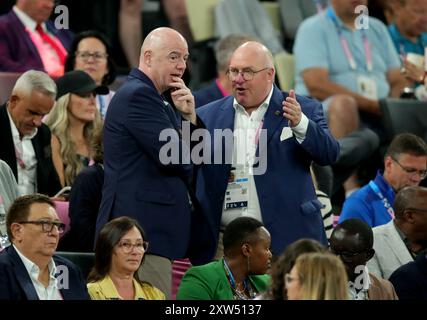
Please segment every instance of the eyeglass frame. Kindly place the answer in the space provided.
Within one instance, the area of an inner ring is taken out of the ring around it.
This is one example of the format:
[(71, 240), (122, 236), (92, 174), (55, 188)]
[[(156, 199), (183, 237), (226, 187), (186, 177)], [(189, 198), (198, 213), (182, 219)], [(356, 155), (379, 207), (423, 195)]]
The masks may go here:
[[(240, 73), (245, 81), (252, 81), (256, 74), (258, 74), (258, 73), (268, 69), (272, 69), (269, 67), (265, 67), (265, 68), (255, 71), (249, 68), (246, 68), (242, 70), (240, 70), (236, 68), (229, 68), (226, 73), (228, 76), (230, 80), (236, 79)], [(245, 72), (249, 72), (250, 76), (251, 75), (249, 79), (248, 80), (246, 76), (245, 78)], [(236, 72), (238, 73), (234, 76), (233, 77), (232, 72)]]
[(341, 257), (342, 258), (347, 261), (352, 259), (359, 255), (367, 252), (368, 250), (369, 249), (364, 249), (361, 251), (356, 252), (342, 251), (337, 251), (330, 247), (329, 246), (329, 251), (334, 254)]
[[(41, 225), (42, 227), (42, 231), (46, 233), (51, 233), (53, 230), (54, 226), (56, 226), (58, 230), (58, 233), (61, 234), (65, 231), (66, 226), (67, 225), (62, 222), (58, 221), (37, 220), (29, 220), (25, 221), (20, 221), (15, 223), (22, 224), (28, 224)], [(50, 224), (50, 230), (46, 230), (48, 224), (49, 226)]]
[[(83, 60), (88, 61), (91, 56), (95, 61), (100, 61), (108, 58), (108, 53), (97, 52), (83, 51), (76, 51), (75, 53), (75, 57)], [(87, 57), (83, 57), (82, 54), (87, 54)]]
[(390, 156), (391, 159), (398, 164), (401, 169), (406, 173), (412, 176), (416, 174), (417, 175), (419, 176), (421, 180), (425, 179), (427, 176), (427, 170), (421, 171), (413, 168), (409, 168), (402, 165), (394, 156)]
[[(140, 247), (138, 247), (138, 242), (134, 243), (128, 240), (122, 240), (117, 243), (117, 246), (122, 249), (124, 253), (130, 253), (132, 252), (134, 248), (136, 248), (138, 252), (147, 252), (149, 246), (149, 242), (147, 241), (142, 241), (142, 245), (140, 249)], [(131, 247), (129, 249), (126, 245), (125, 247), (125, 243), (127, 245), (131, 245)], [(142, 247), (142, 251), (141, 249)]]

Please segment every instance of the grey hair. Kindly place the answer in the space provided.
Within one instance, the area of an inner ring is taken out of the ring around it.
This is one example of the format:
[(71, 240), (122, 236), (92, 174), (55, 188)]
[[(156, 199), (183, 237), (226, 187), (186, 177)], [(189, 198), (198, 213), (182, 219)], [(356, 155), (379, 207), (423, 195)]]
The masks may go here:
[(230, 60), (232, 55), (237, 48), (244, 43), (250, 41), (256, 41), (257, 39), (249, 35), (243, 34), (230, 34), (217, 42), (215, 46), (215, 56), (217, 63), (217, 71), (225, 71), (228, 69)]
[(30, 96), (33, 91), (39, 92), (45, 95), (53, 97), (55, 100), (57, 92), (57, 87), (54, 81), (50, 77), (49, 75), (44, 72), (40, 71), (33, 70), (29, 70), (21, 75), (16, 82), (14, 87), (12, 91), (12, 94), (19, 92), (28, 96)]

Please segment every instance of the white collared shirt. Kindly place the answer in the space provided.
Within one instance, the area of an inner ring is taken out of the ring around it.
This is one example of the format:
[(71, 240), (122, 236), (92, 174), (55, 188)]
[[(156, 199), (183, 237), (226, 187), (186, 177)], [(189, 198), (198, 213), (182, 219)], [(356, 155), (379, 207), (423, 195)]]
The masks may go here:
[[(32, 32), (36, 32), (36, 30), (37, 22), (34, 20), (28, 15), (23, 11), (21, 10), (15, 5), (13, 8), (14, 13), (16, 14), (19, 19), (24, 25), (25, 28)], [(44, 22), (40, 24), (42, 28), (45, 33), (49, 33), (49, 31), (48, 31), (45, 23)]]
[(39, 267), (26, 257), (19, 251), (15, 245), (13, 245), (24, 265), (33, 284), (37, 294), (40, 300), (64, 300), (59, 290), (58, 286), (58, 282), (55, 276), (56, 272), (56, 266), (54, 261), (52, 258), (48, 265), (49, 273), (49, 283), (46, 288), (38, 279), (40, 271)]
[[(260, 106), (249, 115), (246, 111), (244, 107), (239, 104), (235, 98), (233, 102), (233, 106), (235, 110), (234, 132), (233, 166), (239, 165), (245, 165), (245, 168), (251, 168), (254, 163), (258, 144), (256, 143), (260, 130), (263, 126), (264, 116), (268, 108), (274, 89), (273, 85), (266, 99), (262, 102)], [(233, 219), (243, 216), (248, 216), (256, 219), (262, 222), (262, 216), (255, 182), (253, 174), (248, 174), (248, 206), (243, 208), (229, 209), (225, 210), (225, 205), (223, 208), (221, 222), (221, 229), (224, 229)], [(304, 141), (308, 126), (308, 119), (302, 112), (302, 117), (300, 122), (296, 127), (291, 128), (298, 142), (301, 143)], [(229, 184), (226, 191), (226, 196), (228, 191)]]
[[(37, 160), (33, 146), (31, 140), (37, 133), (37, 128), (35, 128), (31, 135), (23, 136), (21, 141), (19, 132), (8, 110), (7, 111), (9, 118), (11, 130), (15, 151), (17, 166), (17, 177), (18, 191), (20, 195), (24, 195), (31, 194), (37, 192)], [(22, 163), (24, 164), (24, 168), (22, 167)]]

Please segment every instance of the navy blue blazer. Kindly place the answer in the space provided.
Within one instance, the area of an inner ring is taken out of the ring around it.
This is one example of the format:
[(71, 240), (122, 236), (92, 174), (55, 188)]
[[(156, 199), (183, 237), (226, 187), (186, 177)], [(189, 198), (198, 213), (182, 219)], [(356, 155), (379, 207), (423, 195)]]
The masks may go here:
[[(0, 300), (38, 300), (38, 296), (27, 271), (21, 259), (13, 246), (10, 246), (0, 252)], [(61, 266), (66, 266), (68, 270), (68, 288), (63, 288), (59, 290), (64, 300), (89, 300), (90, 298), (87, 290), (86, 283), (79, 268), (70, 261), (61, 257), (53, 255), (53, 259), (57, 268)], [(60, 276), (61, 274), (56, 275)]]
[[(324, 227), (320, 211), (322, 205), (317, 199), (310, 172), (310, 167), (312, 160), (321, 165), (331, 164), (337, 159), (339, 152), (339, 145), (329, 132), (321, 104), (314, 100), (297, 95), (303, 113), (310, 119), (305, 140), (300, 145), (293, 135), (288, 139), (281, 141), (280, 137), (283, 129), (288, 127), (288, 121), (283, 117), (282, 102), (288, 95), (275, 87), (267, 110), (265, 114), (263, 129), (267, 129), (267, 169), (263, 175), (254, 175), (263, 221), (272, 236), (272, 249), (274, 254), (280, 255), (287, 245), (301, 238), (313, 238), (327, 245)], [(213, 164), (203, 165), (198, 169), (196, 193), (200, 203), (208, 218), (211, 231), (215, 234), (216, 241), (211, 244), (211, 253), (215, 252), (220, 228), (220, 223), (225, 192), (232, 164)], [(213, 137), (213, 129), (227, 129), (234, 130), (235, 109), (233, 107), (233, 97), (229, 96), (197, 109), (197, 113)], [(224, 140), (215, 146), (212, 141), (211, 150), (221, 151), (224, 161)], [(258, 145), (257, 156), (261, 152)]]
[(218, 100), (224, 97), (216, 82), (216, 80), (211, 81), (207, 86), (200, 89), (194, 92), (193, 93), (195, 99), (195, 103), (197, 109), (198, 108), (216, 100)]
[[(7, 72), (24, 72), (31, 69), (45, 71), (43, 64), (37, 49), (26, 30), (25, 27), (12, 9), (9, 13), (0, 17), (0, 71)], [(66, 50), (70, 48), (73, 38), (73, 34), (68, 30), (63, 29), (59, 30), (56, 29), (52, 21), (47, 21), (46, 26), (50, 33), (54, 34), (59, 39)]]
[(404, 265), (395, 270), (390, 277), (389, 280), (393, 285), (398, 296), (400, 300), (427, 300), (427, 254), (419, 254), (415, 260)]
[[(143, 228), (150, 243), (149, 253), (175, 259), (187, 256), (197, 263), (209, 262), (205, 258), (197, 262), (198, 250), (203, 254), (204, 250), (196, 239), (190, 240), (198, 231), (196, 227), (201, 222), (202, 214), (192, 214), (189, 199), (192, 189), (193, 165), (188, 161), (178, 161), (166, 164), (161, 161), (159, 155), (168, 145), (174, 147), (178, 154), (190, 154), (189, 145), (180, 138), (180, 128), (181, 118), (171, 105), (165, 106), (163, 97), (159, 94), (151, 80), (140, 69), (133, 69), (130, 73), (128, 79), (116, 93), (110, 103), (104, 126), (104, 181), (101, 204), (97, 220), (96, 231), (98, 235), (103, 225), (115, 217), (128, 216), (137, 220)], [(170, 134), (171, 138), (160, 141), (160, 132)], [(191, 133), (196, 126), (190, 126)], [(191, 221), (194, 217), (198, 221)]]

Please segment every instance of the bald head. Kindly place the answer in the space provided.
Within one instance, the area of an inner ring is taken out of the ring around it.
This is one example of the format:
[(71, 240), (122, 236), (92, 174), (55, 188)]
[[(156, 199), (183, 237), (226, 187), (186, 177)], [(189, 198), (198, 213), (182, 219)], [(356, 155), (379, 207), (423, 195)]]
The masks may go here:
[(157, 50), (165, 47), (171, 40), (172, 42), (176, 41), (184, 43), (187, 47), (187, 43), (184, 37), (180, 33), (173, 29), (166, 27), (162, 27), (155, 29), (148, 34), (144, 40), (142, 45), (141, 52), (142, 53), (148, 50)]
[(274, 69), (274, 62), (273, 57), (271, 53), (266, 46), (258, 42), (254, 41), (248, 41), (237, 48), (232, 56), (232, 60), (235, 59), (244, 57), (246, 58), (250, 57), (250, 59), (254, 59), (254, 63), (258, 63), (266, 67)]
[(172, 83), (174, 77), (182, 77), (186, 68), (186, 62), (189, 56), (187, 43), (183, 36), (172, 28), (162, 27), (154, 30), (147, 35), (142, 44), (139, 69), (145, 73), (153, 82), (158, 92), (162, 93), (170, 88), (170, 83)]
[(395, 199), (394, 205), (395, 215), (396, 219), (400, 219), (404, 218), (404, 214), (405, 210), (410, 209), (414, 209), (427, 210), (427, 188), (418, 186), (411, 186), (403, 189), (398, 193)]

